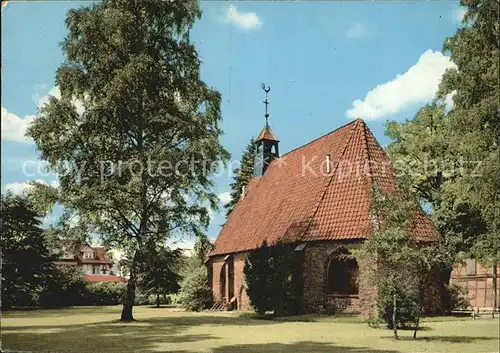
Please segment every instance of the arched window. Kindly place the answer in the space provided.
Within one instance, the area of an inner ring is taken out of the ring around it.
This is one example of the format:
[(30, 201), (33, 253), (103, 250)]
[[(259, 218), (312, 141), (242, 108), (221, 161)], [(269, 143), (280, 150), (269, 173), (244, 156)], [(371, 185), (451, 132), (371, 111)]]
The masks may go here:
[(359, 273), (358, 265), (355, 259), (346, 257), (348, 251), (342, 251), (333, 257), (330, 262), (328, 268), (328, 273), (327, 294), (356, 295), (359, 293), (359, 289), (357, 281)]

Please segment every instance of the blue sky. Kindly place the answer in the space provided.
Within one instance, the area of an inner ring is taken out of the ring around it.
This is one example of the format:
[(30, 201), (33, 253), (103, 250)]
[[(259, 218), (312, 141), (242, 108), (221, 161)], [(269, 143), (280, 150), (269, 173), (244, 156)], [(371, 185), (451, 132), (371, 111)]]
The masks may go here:
[[(264, 124), (261, 83), (271, 86), (269, 97), (270, 123), (280, 141), (280, 152), (284, 153), (308, 142), (358, 117), (364, 119), (381, 144), (389, 143), (383, 132), (386, 120), (402, 120), (413, 117), (418, 108), (432, 99), (444, 69), (453, 65), (441, 51), (444, 38), (455, 33), (463, 13), (457, 1), (389, 2), (251, 2), (202, 1), (203, 17), (193, 28), (192, 36), (203, 62), (201, 72), (203, 80), (222, 94), (223, 128), (225, 133), (221, 141), (237, 161), (248, 140), (259, 133)], [(55, 94), (54, 73), (63, 58), (58, 44), (65, 36), (65, 14), (70, 8), (84, 6), (87, 2), (9, 2), (2, 10), (2, 117), (1, 158), (2, 190), (9, 189), (20, 192), (29, 180), (41, 180), (54, 184), (57, 177), (37, 172), (32, 162), (38, 158), (35, 145), (22, 137), (29, 120), (36, 119), (37, 108), (48, 94)], [(229, 190), (230, 177), (226, 174), (216, 179), (216, 190), (223, 204)], [(222, 212), (214, 215), (207, 235), (214, 239), (225, 219)]]

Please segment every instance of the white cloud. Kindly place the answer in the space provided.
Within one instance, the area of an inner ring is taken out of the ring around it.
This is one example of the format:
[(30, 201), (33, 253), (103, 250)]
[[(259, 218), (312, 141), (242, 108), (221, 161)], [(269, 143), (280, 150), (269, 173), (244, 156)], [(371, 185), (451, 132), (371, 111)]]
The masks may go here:
[(231, 200), (231, 196), (230, 192), (224, 192), (219, 194), (218, 193), (218, 197), (221, 203), (223, 204), (227, 204)]
[(467, 11), (467, 9), (462, 7), (459, 8), (454, 10), (453, 13), (453, 19), (456, 21), (461, 22), (463, 19)]
[(15, 194), (20, 195), (18, 194), (22, 194), (27, 191), (31, 188), (34, 187), (29, 183), (34, 182), (38, 182), (45, 185), (49, 185), (53, 187), (58, 187), (59, 185), (58, 179), (50, 182), (40, 179), (36, 179), (38, 180), (32, 180), (21, 182), (19, 182), (7, 183), (4, 188), (6, 191), (10, 191)]
[(454, 104), (453, 98), (457, 92), (456, 93), (456, 89), (449, 94), (448, 94), (444, 100), (445, 106), (446, 111), (450, 111), (453, 108)]
[[(26, 130), (36, 117), (35, 115), (28, 115), (23, 118), (21, 118), (15, 114), (10, 112), (5, 108), (1, 106), (1, 140), (24, 143), (33, 143), (33, 139), (25, 137)], [(49, 102), (50, 96), (53, 96), (59, 99), (62, 97), (59, 89), (57, 86), (51, 89), (47, 95), (43, 96), (38, 100), (37, 107), (39, 109)], [(74, 99), (72, 102), (76, 109), (77, 113), (81, 115), (85, 110), (82, 101)], [(32, 98), (37, 98), (36, 93)]]
[[(53, 96), (58, 99), (62, 98), (61, 97), (61, 93), (60, 90), (58, 86), (55, 86), (49, 91), (47, 95), (43, 96), (42, 96), (38, 102), (38, 107), (39, 109), (49, 102), (50, 97)], [(76, 109), (77, 113), (81, 115), (85, 110), (84, 106), (82, 101), (73, 98), (72, 102)]]
[(226, 20), (237, 26), (239, 28), (243, 30), (250, 30), (260, 28), (263, 24), (262, 20), (258, 16), (255, 12), (246, 12), (248, 13), (240, 12), (235, 6), (231, 5), (227, 8), (226, 16)]
[(31, 123), (36, 117), (32, 115), (26, 115), (23, 119), (16, 115), (7, 111), (7, 109), (1, 106), (1, 139), (5, 141), (19, 142), (24, 143), (33, 143), (32, 139), (25, 137), (25, 133), (27, 129)]
[(443, 74), (447, 69), (456, 66), (451, 62), (449, 57), (444, 55), (438, 51), (427, 50), (420, 57), (417, 63), (408, 69), (405, 73), (398, 75), (392, 80), (377, 86), (368, 92), (364, 100), (357, 100), (353, 101), (353, 107), (346, 112), (347, 116), (352, 119), (359, 118), (367, 120), (373, 120), (393, 115), (406, 108), (415, 105), (431, 101), (434, 97)]
[(62, 98), (61, 97), (61, 95), (60, 90), (58, 86), (55, 86), (51, 88), (51, 89), (48, 93), (48, 94), (41, 97), (38, 101), (37, 106), (39, 109), (41, 108), (48, 103), (51, 96), (53, 96), (58, 99)]
[(9, 183), (5, 185), (5, 189), (6, 191), (10, 191), (13, 193), (18, 195), (23, 193), (32, 187), (33, 186), (28, 183), (30, 182), (15, 182), (13, 183)]
[(360, 23), (354, 23), (349, 29), (346, 33), (347, 38), (360, 38), (364, 37), (367, 33), (369, 28), (365, 25)]

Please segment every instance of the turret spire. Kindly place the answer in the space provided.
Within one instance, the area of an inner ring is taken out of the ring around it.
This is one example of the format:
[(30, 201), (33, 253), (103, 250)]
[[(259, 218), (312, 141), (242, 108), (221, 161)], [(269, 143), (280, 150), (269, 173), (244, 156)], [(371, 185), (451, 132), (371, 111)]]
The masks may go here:
[(263, 102), (265, 105), (265, 113), (266, 125), (268, 125), (268, 120), (269, 116), (268, 109), (268, 105), (269, 103), (267, 97), (268, 99), (268, 94), (270, 91), (270, 87), (265, 85), (266, 84), (262, 83), (261, 86), (265, 93), (265, 101)]
[(268, 94), (271, 88), (262, 83), (261, 86), (265, 93), (265, 98), (264, 102), (265, 108), (265, 116), (266, 122), (264, 127), (256, 139), (255, 143), (257, 147), (257, 150), (254, 163), (254, 176), (262, 176), (271, 162), (279, 156), (278, 146), (279, 142), (269, 126), (268, 120), (269, 116), (268, 109)]

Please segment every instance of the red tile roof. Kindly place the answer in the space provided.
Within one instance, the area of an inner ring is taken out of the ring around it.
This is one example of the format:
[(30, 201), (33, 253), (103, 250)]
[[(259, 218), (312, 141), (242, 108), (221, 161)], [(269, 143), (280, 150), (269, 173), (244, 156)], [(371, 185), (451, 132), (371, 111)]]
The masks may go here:
[[(391, 191), (395, 186), (395, 175), (389, 159), (363, 121), (358, 119), (282, 156), (271, 163), (264, 176), (249, 183), (245, 197), (238, 202), (215, 242), (215, 246), (210, 256), (250, 250), (260, 246), (264, 239), (270, 244), (280, 240), (285, 242), (304, 241), (362, 239), (371, 236), (372, 232), (369, 210), (374, 182), (384, 190)], [(416, 217), (414, 234), (421, 240), (437, 240), (437, 232), (428, 218), (421, 213)], [(326, 164), (326, 155), (330, 155), (331, 166), (329, 174)]]
[(84, 275), (83, 277), (85, 281), (90, 282), (115, 282), (122, 283), (126, 282), (125, 278), (121, 277), (122, 276), (106, 275)]

